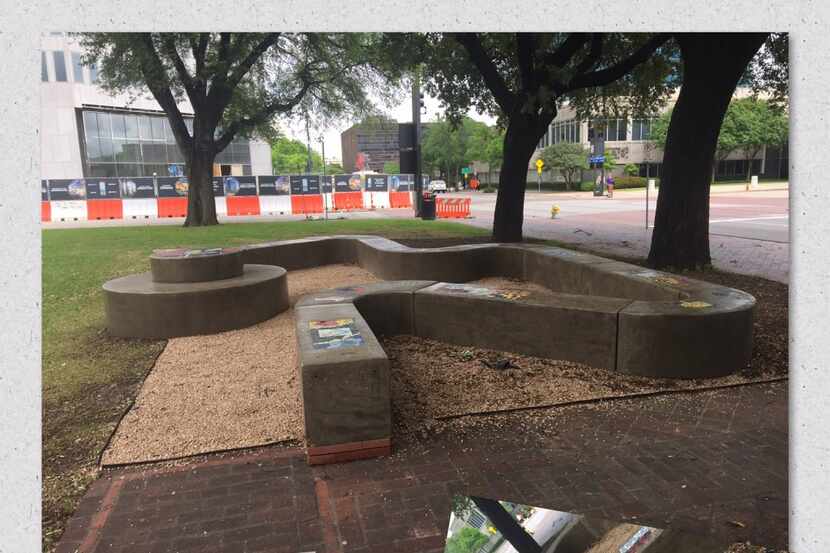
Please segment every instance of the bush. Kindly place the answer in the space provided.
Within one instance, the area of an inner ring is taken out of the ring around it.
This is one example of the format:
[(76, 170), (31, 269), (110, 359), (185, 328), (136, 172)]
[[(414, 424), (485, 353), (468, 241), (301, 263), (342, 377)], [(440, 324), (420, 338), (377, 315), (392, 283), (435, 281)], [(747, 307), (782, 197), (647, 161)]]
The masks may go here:
[(595, 184), (593, 181), (583, 181), (579, 186), (579, 190), (582, 191), (593, 191)]
[[(647, 186), (649, 178), (643, 177), (632, 177), (622, 176), (620, 177), (615, 177), (615, 189), (634, 188), (644, 188)], [(655, 180), (655, 187), (659, 187), (660, 180), (658, 178), (650, 177)]]
[(496, 187), (488, 184), (488, 185), (483, 188), (482, 191), (485, 193), (492, 193), (496, 192)]

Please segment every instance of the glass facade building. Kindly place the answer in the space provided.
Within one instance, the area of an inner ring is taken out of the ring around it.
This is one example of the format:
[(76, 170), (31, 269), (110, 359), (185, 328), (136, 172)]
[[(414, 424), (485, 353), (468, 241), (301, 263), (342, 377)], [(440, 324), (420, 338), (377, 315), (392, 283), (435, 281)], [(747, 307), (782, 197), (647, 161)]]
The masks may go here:
[[(83, 171), (85, 177), (112, 177), (173, 176), (185, 173), (185, 160), (175, 141), (167, 118), (164, 114), (134, 113), (123, 110), (80, 109), (83, 151)], [(215, 163), (219, 165), (241, 165), (243, 175), (251, 175), (251, 154), (247, 139), (235, 139), (224, 151), (217, 155)], [(185, 122), (192, 133), (192, 118), (186, 118)], [(219, 172), (223, 174), (231, 174), (223, 168)]]

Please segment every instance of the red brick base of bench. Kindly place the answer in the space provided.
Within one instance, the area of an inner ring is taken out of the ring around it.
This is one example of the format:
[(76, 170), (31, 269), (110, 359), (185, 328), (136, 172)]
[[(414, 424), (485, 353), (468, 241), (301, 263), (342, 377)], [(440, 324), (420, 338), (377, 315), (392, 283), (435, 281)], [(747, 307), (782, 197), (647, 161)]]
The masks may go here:
[(386, 438), (377, 440), (354, 442), (324, 446), (308, 447), (306, 451), (307, 455), (307, 460), (309, 465), (319, 465), (337, 463), (383, 456), (391, 455), (391, 438)]

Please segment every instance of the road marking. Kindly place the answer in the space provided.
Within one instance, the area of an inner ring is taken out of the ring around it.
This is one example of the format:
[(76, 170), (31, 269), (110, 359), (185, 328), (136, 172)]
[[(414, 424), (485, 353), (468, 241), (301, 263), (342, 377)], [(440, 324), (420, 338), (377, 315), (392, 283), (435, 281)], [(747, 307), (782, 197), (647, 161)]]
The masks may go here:
[(782, 215), (774, 215), (757, 217), (747, 218), (740, 218), (718, 219), (710, 219), (710, 223), (744, 222), (751, 221), (766, 220), (783, 219), (787, 219), (789, 216), (786, 214)]

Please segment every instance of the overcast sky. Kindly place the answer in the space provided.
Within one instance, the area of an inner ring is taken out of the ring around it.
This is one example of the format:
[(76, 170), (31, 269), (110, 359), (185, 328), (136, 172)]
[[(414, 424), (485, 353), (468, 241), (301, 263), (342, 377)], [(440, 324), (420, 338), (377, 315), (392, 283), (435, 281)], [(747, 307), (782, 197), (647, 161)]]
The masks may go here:
[[(340, 134), (354, 124), (344, 121), (331, 128), (325, 130), (324, 134), (325, 148), (325, 155), (327, 160), (336, 159), (342, 161)], [(400, 104), (390, 110), (384, 110), (386, 114), (401, 123), (412, 121), (411, 96), (405, 96)], [(425, 91), (424, 98), (426, 115), (422, 115), (422, 122), (430, 122), (435, 121), (438, 115), (443, 113), (439, 100), (430, 96)], [(306, 143), (305, 128), (301, 122), (290, 126), (286, 123), (281, 123), (280, 128), (288, 136)], [(495, 118), (472, 111), (468, 115), (472, 118), (493, 126), (496, 122)], [(318, 152), (321, 152), (320, 133), (311, 130), (312, 148)]]

